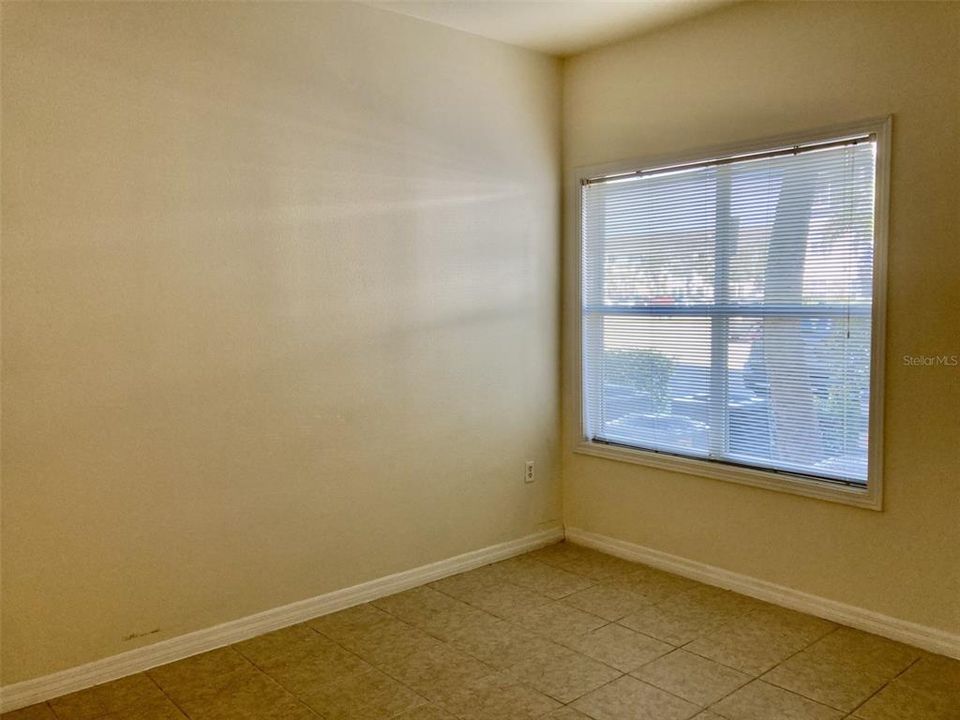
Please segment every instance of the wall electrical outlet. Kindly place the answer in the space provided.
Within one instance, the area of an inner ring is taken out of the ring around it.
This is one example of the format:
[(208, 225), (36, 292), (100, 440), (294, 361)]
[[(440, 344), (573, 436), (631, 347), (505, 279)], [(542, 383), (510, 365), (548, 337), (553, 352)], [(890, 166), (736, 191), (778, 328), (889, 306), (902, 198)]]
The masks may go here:
[(525, 465), (524, 482), (527, 483), (533, 483), (535, 480), (535, 465), (533, 460), (528, 460)]

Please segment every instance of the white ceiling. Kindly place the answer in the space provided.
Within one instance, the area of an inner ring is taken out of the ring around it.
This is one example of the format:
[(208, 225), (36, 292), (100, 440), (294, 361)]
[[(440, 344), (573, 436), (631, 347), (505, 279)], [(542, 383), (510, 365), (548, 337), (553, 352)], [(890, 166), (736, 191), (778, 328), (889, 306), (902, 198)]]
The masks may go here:
[(474, 34), (555, 55), (566, 56), (642, 33), (712, 9), (733, 0), (381, 0), (371, 0), (369, 4)]

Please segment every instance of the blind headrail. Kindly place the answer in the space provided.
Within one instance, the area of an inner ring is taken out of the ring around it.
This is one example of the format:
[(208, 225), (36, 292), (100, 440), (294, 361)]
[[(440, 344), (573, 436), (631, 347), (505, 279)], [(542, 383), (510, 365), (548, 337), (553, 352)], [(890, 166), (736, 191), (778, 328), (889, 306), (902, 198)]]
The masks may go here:
[(649, 168), (582, 179), (580, 185), (591, 185), (674, 172), (697, 169), (782, 156), (795, 155), (838, 147), (851, 146), (866, 142), (876, 142), (876, 133), (871, 133), (844, 138), (800, 144), (774, 150), (721, 157), (701, 161)]

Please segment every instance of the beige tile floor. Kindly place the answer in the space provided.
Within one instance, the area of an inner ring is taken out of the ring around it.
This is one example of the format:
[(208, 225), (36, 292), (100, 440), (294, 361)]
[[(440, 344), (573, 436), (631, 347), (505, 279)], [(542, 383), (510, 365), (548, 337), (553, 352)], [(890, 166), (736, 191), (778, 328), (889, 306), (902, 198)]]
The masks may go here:
[(960, 662), (577, 546), (562, 543), (263, 636), (1, 716), (6, 720), (260, 720), (451, 720), (527, 720), (687, 720), (960, 720)]

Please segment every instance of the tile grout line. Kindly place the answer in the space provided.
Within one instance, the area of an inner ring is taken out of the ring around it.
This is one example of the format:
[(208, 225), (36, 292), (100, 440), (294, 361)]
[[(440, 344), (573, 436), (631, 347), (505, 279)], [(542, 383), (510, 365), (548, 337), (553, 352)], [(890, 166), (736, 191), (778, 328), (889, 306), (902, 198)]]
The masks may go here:
[[(225, 647), (231, 648), (250, 665), (260, 673), (266, 677), (278, 687), (293, 698), (302, 706), (312, 714), (322, 720), (323, 716), (305, 703), (301, 695), (285, 685), (274, 677), (265, 669), (259, 665), (251, 658), (244, 654), (239, 645), (247, 641), (242, 641)], [(250, 640), (263, 636), (256, 636)], [(345, 652), (350, 652), (345, 648), (343, 648)], [(188, 713), (184, 712), (185, 716)]]
[[(621, 674), (616, 678), (611, 679), (610, 681), (588, 691), (568, 702), (563, 704), (566, 708), (586, 696), (603, 688), (625, 677), (629, 677), (648, 686), (670, 695), (685, 702), (690, 702), (698, 707), (697, 713), (707, 710), (739, 690), (755, 681), (761, 680), (761, 675), (773, 669), (771, 668), (760, 675), (753, 675), (750, 673), (743, 673), (743, 670), (736, 668), (732, 668), (709, 658), (707, 658), (689, 650), (685, 651), (712, 662), (717, 662), (717, 664), (750, 676), (751, 679), (731, 691), (711, 704), (704, 706), (694, 703), (687, 699), (673, 693), (668, 690), (659, 687), (651, 683), (646, 682), (639, 678), (637, 678), (630, 673), (634, 672), (625, 672), (602, 661), (567, 646), (560, 642), (555, 641), (554, 639), (536, 631), (529, 629), (509, 618), (503, 618), (495, 615), (493, 616), (513, 626), (533, 633), (539, 637), (556, 644), (560, 647), (570, 651), (580, 656), (592, 661), (597, 662)], [(832, 629), (820, 636), (819, 636), (789, 655), (774, 666), (774, 668), (798, 654), (802, 652), (825, 637), (837, 631), (841, 627), (835, 625)], [(572, 608), (606, 621), (604, 624), (588, 632), (579, 634), (578, 637), (589, 634), (610, 625), (617, 625), (625, 628), (633, 632), (637, 632), (620, 624), (618, 621), (610, 621), (582, 608)], [(650, 603), (650, 607), (654, 607), (666, 603), (679, 596), (695, 590), (697, 588), (692, 588), (673, 594), (657, 602)], [(605, 579), (598, 579), (587, 576), (571, 573), (595, 582), (584, 590), (604, 585), (608, 581), (614, 581), (613, 577)], [(731, 624), (748, 616), (755, 612), (759, 612), (760, 608), (756, 608), (731, 618), (728, 622), (722, 624), (721, 627)], [(431, 588), (453, 599), (492, 615), (493, 614), (466, 601), (448, 594), (441, 589), (437, 588)], [(499, 582), (523, 589), (530, 590), (543, 596), (548, 597), (538, 590), (534, 588), (523, 586), (509, 580), (503, 580)], [(559, 598), (549, 598), (549, 602), (537, 607), (545, 607), (556, 604), (562, 604), (563, 599), (575, 593), (570, 593)], [(391, 613), (387, 610), (380, 609), (401, 621), (406, 623), (411, 626), (418, 627), (412, 623), (409, 623), (402, 618)], [(696, 640), (696, 639), (690, 641), (683, 646), (673, 646), (669, 643), (664, 643), (673, 647), (672, 652), (683, 648)], [(788, 690), (786, 691), (812, 702), (818, 702), (797, 693)], [(572, 572), (561, 567), (550, 565), (546, 563), (540, 563), (566, 572)], [(660, 658), (655, 658), (639, 666), (643, 667), (654, 662)], [(650, 637), (654, 640), (658, 640), (639, 632), (637, 633), (646, 637)], [(493, 587), (496, 583), (491, 583), (491, 585), (483, 587)], [(435, 638), (445, 643), (447, 642), (440, 638)], [(541, 693), (543, 692), (533, 688), (532, 689)], [(532, 611), (538, 608), (531, 608)], [(525, 683), (520, 683), (528, 687)], [(424, 632), (428, 632), (418, 628)], [(774, 687), (779, 687), (777, 686), (770, 685)], [(519, 557), (525, 557), (522, 555)]]
[(754, 677), (751, 681), (745, 684), (711, 704), (707, 709), (713, 708), (717, 704), (731, 695), (738, 690), (754, 682), (759, 681), (770, 686), (843, 714), (842, 720), (851, 717), (871, 699), (897, 678), (906, 672), (911, 667), (923, 658), (919, 657), (892, 678), (884, 682), (882, 686), (872, 693), (852, 710), (848, 711), (832, 706), (813, 698), (808, 697), (800, 692), (774, 684), (764, 679), (766, 675), (827, 637), (847, 627), (836, 623), (836, 627), (808, 645), (785, 658), (759, 676)]
[(185, 718), (190, 720), (190, 716), (183, 707), (173, 699), (159, 683), (146, 671), (144, 671), (144, 675), (153, 683), (168, 700), (181, 714)]
[[(791, 658), (807, 649), (829, 635), (835, 632), (844, 626), (834, 623), (835, 627), (815, 639), (776, 663), (771, 667), (754, 676), (757, 680), (763, 676)], [(688, 649), (688, 646), (702, 638), (696, 638), (679, 647), (685, 651), (707, 660), (710, 660), (724, 666), (742, 673), (751, 674), (740, 668), (733, 667), (713, 658), (703, 655), (695, 650)], [(759, 607), (729, 621), (724, 623), (703, 637), (707, 637), (738, 621), (748, 618), (753, 612), (759, 612)]]
[[(308, 627), (312, 630), (335, 644), (346, 652), (356, 657), (376, 671), (388, 677), (423, 700), (423, 705), (437, 706), (452, 715), (445, 706), (440, 703), (423, 696), (421, 692), (410, 686), (401, 679), (393, 675), (385, 669), (369, 661), (357, 653), (343, 645), (338, 641), (309, 624), (312, 620), (307, 620)], [(380, 611), (410, 628), (422, 632), (427, 636), (439, 642), (444, 642), (400, 617), (388, 611), (373, 605), (373, 601), (356, 606), (370, 605)], [(394, 714), (390, 717), (395, 717), (406, 710)], [(313, 620), (328, 616), (326, 616), (319, 616)], [(479, 658), (475, 658), (478, 662), (482, 662)], [(415, 587), (427, 587), (425, 585)], [(324, 717), (318, 713), (318, 717)]]
[[(843, 626), (839, 624), (834, 624), (834, 627), (825, 633), (814, 638), (792, 653), (776, 663), (772, 668), (770, 668), (759, 675), (746, 674), (751, 675), (751, 679), (736, 688), (722, 697), (710, 704), (705, 706), (698, 706), (704, 709), (708, 709), (714, 706), (740, 689), (756, 681), (760, 681), (771, 686), (811, 702), (814, 702), (825, 707), (830, 707), (838, 712), (845, 712), (839, 708), (833, 708), (803, 694), (768, 682), (762, 678), (765, 677), (776, 668), (787, 662), (792, 658), (808, 649), (827, 637), (840, 630)], [(572, 648), (550, 637), (536, 631), (532, 631), (534, 634), (551, 642), (555, 642), (558, 646), (571, 651), (578, 655), (602, 664), (621, 674), (617, 677), (602, 685), (597, 687), (570, 701), (563, 704), (566, 707), (571, 705), (578, 700), (587, 695), (623, 678), (624, 676), (631, 677), (647, 685), (655, 688), (687, 702), (691, 702), (685, 698), (676, 695), (667, 690), (646, 682), (632, 675), (633, 672), (654, 662), (660, 658), (655, 658), (648, 661), (639, 666), (633, 671), (625, 672), (620, 669)], [(592, 585), (556, 598), (548, 596), (551, 601), (539, 607), (546, 607), (550, 605), (561, 604), (568, 607), (572, 607), (562, 601), (574, 594), (590, 589), (594, 587), (602, 586), (605, 582), (604, 580), (594, 581)], [(573, 609), (583, 612), (606, 621), (604, 624), (585, 633), (581, 633), (576, 636), (579, 637), (595, 632), (610, 625), (617, 625), (621, 627), (627, 627), (620, 624), (619, 620), (609, 620), (583, 608), (573, 607)], [(488, 612), (487, 613), (508, 624), (530, 632), (531, 630), (509, 618), (503, 618)], [(652, 607), (661, 605), (680, 595), (693, 591), (695, 589), (690, 589), (676, 594), (657, 602), (649, 604)], [(723, 624), (724, 626), (742, 619), (759, 610), (755, 609), (731, 618), (729, 622)], [(431, 588), (449, 597), (471, 607), (477, 607), (466, 601), (451, 595), (438, 588)], [(889, 684), (894, 678), (887, 681), (866, 700), (854, 709), (851, 714), (861, 707), (871, 698)], [(507, 580), (501, 582), (517, 587), (538, 592), (537, 588), (518, 584)], [(673, 652), (678, 649), (683, 649), (697, 639), (694, 639), (681, 646), (672, 646), (674, 649), (670, 651)], [(571, 572), (564, 568), (544, 563), (540, 564), (567, 572)], [(712, 662), (717, 662), (709, 658), (704, 657), (693, 651), (685, 650)], [(656, 638), (642, 633), (637, 634), (662, 642)], [(900, 673), (901, 674), (914, 664), (920, 660), (918, 658)], [(587, 576), (579, 575), (577, 577), (583, 577), (590, 580), (596, 580)], [(452, 644), (441, 638), (436, 638), (446, 644)], [(729, 668), (731, 669), (743, 672), (740, 668)], [(393, 616), (402, 621), (407, 622), (398, 616)], [(491, 583), (491, 585), (484, 587), (491, 587), (498, 583)], [(483, 608), (476, 608), (481, 611), (486, 612)], [(717, 664), (727, 667), (730, 667), (722, 663)], [(635, 632), (638, 632), (630, 628), (625, 628)], [(384, 611), (392, 615), (389, 611)], [(416, 626), (411, 623), (406, 624)], [(533, 561), (539, 562), (537, 559)], [(669, 645), (671, 643), (664, 643)]]
[[(501, 618), (479, 607), (472, 605), (467, 601), (455, 597), (446, 593), (441, 588), (431, 588), (453, 599), (487, 613), (508, 624), (514, 627), (530, 632), (539, 637), (555, 644), (559, 647), (569, 651), (583, 658), (603, 665), (620, 674), (609, 681), (587, 691), (566, 703), (562, 703), (562, 707), (568, 707), (584, 697), (600, 690), (605, 687), (626, 677), (628, 677), (647, 686), (665, 693), (682, 701), (696, 706), (698, 714), (708, 707), (700, 705), (678, 695), (670, 691), (643, 680), (632, 675), (632, 672), (654, 662), (662, 656), (652, 659), (640, 665), (633, 671), (624, 671), (601, 660), (588, 655), (587, 654), (572, 648), (553, 638), (526, 627), (509, 618)], [(597, 618), (605, 621), (603, 624), (587, 632), (578, 634), (577, 637), (581, 637), (590, 634), (610, 625), (614, 625), (621, 627), (658, 642), (662, 642), (672, 648), (666, 655), (679, 649), (678, 647), (621, 625), (615, 620), (609, 620), (585, 609), (577, 608), (567, 605), (562, 602), (565, 598), (569, 597), (579, 591), (575, 591), (557, 598), (549, 598), (549, 602), (531, 609), (530, 611), (541, 608), (559, 604), (577, 611), (583, 612)], [(601, 586), (605, 584), (605, 580), (596, 580), (590, 577), (576, 574), (563, 568), (540, 563), (549, 567), (571, 573), (592, 581), (594, 583), (580, 591), (596, 587)], [(545, 597), (550, 597), (545, 595), (537, 589), (532, 587), (523, 586), (509, 580), (503, 580), (485, 587), (492, 587), (496, 584), (507, 584), (517, 587), (537, 592)], [(690, 592), (697, 588), (690, 588), (690, 589), (679, 592), (661, 600), (659, 603), (650, 603), (651, 607), (661, 603), (667, 602), (674, 597)], [(403, 622), (429, 634), (430, 633), (407, 621), (403, 618), (392, 613), (377, 606), (382, 611)], [(518, 681), (518, 683), (548, 697), (553, 697), (540, 690), (527, 684), (522, 681)], [(435, 638), (447, 644), (442, 638)], [(502, 671), (507, 672), (511, 669), (506, 668)], [(613, 581), (612, 577), (607, 580)], [(429, 587), (429, 585), (418, 587)], [(481, 658), (476, 658), (482, 662)]]
[[(810, 698), (800, 692), (787, 688), (781, 686), (769, 681), (764, 680), (765, 683), (807, 699), (842, 713), (847, 713), (842, 718), (848, 718), (861, 707), (871, 698), (878, 693), (894, 679), (918, 662), (920, 658), (917, 658), (893, 678), (884, 681), (880, 688), (872, 693), (852, 710), (848, 711), (828, 704), (814, 698)], [(758, 679), (763, 680), (764, 677), (794, 657), (816, 645), (817, 643), (838, 632), (846, 626), (838, 625), (831, 631), (801, 650), (793, 654), (765, 672)]]
[[(754, 675), (751, 673), (746, 673), (740, 668), (734, 668), (711, 658), (701, 655), (695, 651), (686, 649), (686, 647), (701, 638), (695, 638), (679, 646), (674, 646), (673, 652), (677, 650), (682, 650), (688, 652), (701, 658), (744, 674), (750, 676), (750, 680), (738, 686), (720, 698), (705, 706), (700, 706), (701, 708), (698, 713), (716, 706), (720, 702), (753, 682), (760, 681), (766, 684), (784, 691), (804, 699), (832, 709), (842, 713), (844, 711), (838, 708), (834, 708), (802, 694), (779, 686), (768, 682), (762, 679), (767, 674), (792, 658), (808, 649), (830, 635), (840, 630), (843, 626), (839, 624), (833, 623), (834, 627), (823, 634), (818, 636), (778, 662), (772, 667), (758, 675)], [(748, 617), (755, 612), (757, 612), (762, 608), (756, 608), (730, 618), (730, 620), (722, 624), (712, 632), (721, 629), (726, 626)], [(649, 607), (655, 607), (664, 604), (677, 597), (696, 590), (696, 588), (691, 588), (670, 596), (658, 602), (651, 603)], [(624, 674), (640, 681), (648, 685), (687, 702), (692, 702), (684, 698), (674, 694), (667, 690), (651, 683), (647, 683), (633, 675), (634, 670)], [(641, 668), (653, 663), (660, 658), (655, 658), (639, 666)], [(628, 629), (632, 629), (620, 624), (620, 621), (611, 621), (607, 624), (616, 624)], [(602, 585), (604, 581), (600, 581), (596, 585)], [(655, 638), (651, 638), (662, 642), (666, 642)], [(801, 614), (808, 616), (807, 612)], [(643, 633), (639, 634), (649, 637)], [(728, 590), (724, 592), (734, 592)], [(861, 704), (857, 709), (863, 705)], [(585, 612), (589, 612), (587, 609)]]
[(923, 659), (922, 655), (918, 657), (906, 667), (894, 676), (885, 682), (882, 686), (872, 693), (852, 710), (847, 717), (851, 717), (862, 708), (871, 700)]
[[(765, 681), (761, 677), (753, 678), (750, 683), (746, 683), (736, 690), (741, 689), (755, 682), (760, 682), (768, 686), (787, 693), (835, 712), (841, 713), (841, 719), (847, 716), (842, 715), (845, 711), (826, 704), (808, 697), (796, 691), (786, 688), (781, 687)], [(707, 709), (711, 708), (734, 693), (730, 693), (723, 698), (710, 705)]]
[[(303, 702), (299, 695), (286, 687), (245, 655), (239, 648), (240, 642), (224, 646), (224, 649), (229, 649), (241, 658), (251, 667), (270, 682), (292, 698), (314, 716), (322, 720), (322, 716)], [(169, 695), (157, 681), (145, 671), (144, 674), (146, 674), (154, 684), (158, 686), (163, 693), (180, 711), (186, 718), (193, 720), (193, 716), (189, 713)]]
[[(568, 647), (550, 637), (544, 635), (528, 628), (516, 622), (512, 619), (498, 616), (480, 607), (473, 605), (467, 601), (449, 594), (438, 588), (431, 588), (459, 602), (483, 612), (512, 627), (531, 633), (539, 638), (543, 639), (556, 645), (560, 648), (566, 650), (590, 661), (599, 663), (607, 667), (616, 672), (621, 673), (617, 677), (597, 687), (587, 691), (573, 699), (565, 703), (535, 687), (517, 678), (517, 683), (534, 691), (561, 703), (561, 707), (567, 707), (583, 697), (611, 683), (616, 681), (629, 674), (604, 662)], [(534, 589), (519, 585), (508, 580), (502, 580), (497, 583), (492, 583), (491, 585), (482, 587), (492, 587), (497, 584), (505, 584), (531, 591), (536, 592), (544, 597), (549, 597)], [(559, 598), (548, 598), (549, 602), (531, 609), (531, 611), (541, 607), (545, 607), (556, 604), (562, 604), (562, 600), (567, 597), (575, 593), (570, 593)], [(586, 633), (580, 635), (590, 634), (589, 633), (615, 623), (614, 621), (607, 621), (606, 619), (584, 610), (580, 610), (581, 611), (605, 621), (604, 624)], [(429, 633), (387, 610), (381, 608), (377, 608), (398, 620), (407, 624), (423, 632)], [(500, 669), (494, 668), (496, 674), (500, 672), (504, 672), (509, 673), (515, 666), (511, 666), (506, 668)], [(482, 659), (472, 655), (468, 651), (463, 651), (453, 646), (457, 650), (465, 653), (482, 663), (487, 664)], [(585, 590), (598, 585), (602, 583), (595, 582), (583, 590)], [(553, 569), (563, 569), (544, 563), (540, 563)], [(435, 638), (446, 644), (451, 644), (440, 638)], [(579, 575), (577, 577), (584, 577), (592, 581), (594, 579)], [(575, 610), (579, 610), (578, 608), (571, 608)], [(516, 557), (525, 557), (522, 555)], [(427, 587), (429, 585), (418, 587)], [(519, 662), (514, 665), (521, 664)]]
[[(755, 682), (760, 681), (766, 684), (791, 693), (810, 701), (817, 703), (826, 707), (830, 707), (813, 699), (765, 681), (762, 679), (765, 675), (826, 637), (838, 631), (842, 626), (838, 625), (809, 644), (798, 650), (777, 663), (771, 668), (755, 676), (749, 673), (744, 673), (745, 674), (751, 675), (751, 680), (739, 686), (722, 697), (709, 704), (705, 709), (709, 710), (724, 700), (740, 690)], [(687, 650), (691, 653), (708, 660), (712, 660), (711, 658), (707, 658), (693, 651)], [(749, 616), (752, 611), (740, 616), (740, 618)], [(734, 668), (729, 668), (743, 673), (742, 669)], [(713, 659), (713, 661), (726, 667), (728, 666)]]

